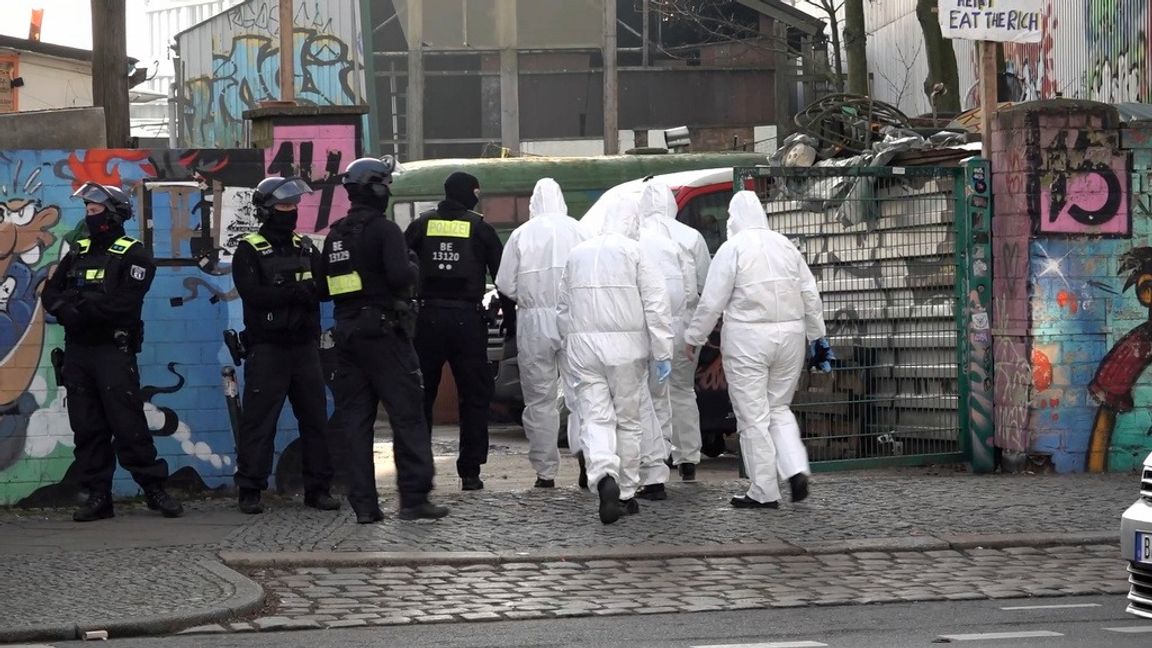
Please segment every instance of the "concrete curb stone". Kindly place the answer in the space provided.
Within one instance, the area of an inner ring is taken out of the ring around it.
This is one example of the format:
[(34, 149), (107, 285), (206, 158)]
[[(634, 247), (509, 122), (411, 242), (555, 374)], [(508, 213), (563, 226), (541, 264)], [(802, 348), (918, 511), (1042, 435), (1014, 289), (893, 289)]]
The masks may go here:
[(207, 608), (105, 621), (84, 619), (13, 630), (0, 628), (0, 643), (11, 643), (33, 641), (63, 641), (81, 639), (85, 632), (93, 630), (106, 630), (110, 639), (166, 633), (178, 628), (216, 623), (253, 611), (261, 607), (266, 599), (266, 593), (260, 585), (243, 575), (216, 561), (207, 558), (195, 561), (204, 569), (233, 587), (232, 596)]

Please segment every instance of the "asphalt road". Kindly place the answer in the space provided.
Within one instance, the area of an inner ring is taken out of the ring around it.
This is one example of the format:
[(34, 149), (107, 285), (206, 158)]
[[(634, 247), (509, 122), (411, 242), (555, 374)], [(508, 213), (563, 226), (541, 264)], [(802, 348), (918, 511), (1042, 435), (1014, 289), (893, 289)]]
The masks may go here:
[[(1145, 648), (1152, 643), (1152, 622), (1124, 614), (1124, 596), (1092, 597), (803, 608), (685, 614), (393, 627), (385, 628), (165, 637), (165, 648), (288, 648), (292, 647), (341, 648), (400, 646), (407, 648), (544, 648), (565, 646), (627, 648), (907, 648), (957, 644), (981, 648), (1020, 647), (1067, 648), (1089, 646), (1116, 648)], [(157, 637), (108, 641), (109, 648), (142, 648), (158, 645)], [(54, 643), (58, 648), (76, 643)]]

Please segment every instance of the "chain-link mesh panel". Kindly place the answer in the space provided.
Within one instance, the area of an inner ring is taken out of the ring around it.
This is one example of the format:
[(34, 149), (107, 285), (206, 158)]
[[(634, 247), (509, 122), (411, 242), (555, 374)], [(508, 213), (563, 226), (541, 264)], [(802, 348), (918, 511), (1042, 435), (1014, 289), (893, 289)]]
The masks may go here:
[(804, 373), (792, 405), (813, 462), (959, 452), (955, 234), (954, 220), (956, 168), (871, 169), (867, 168), (795, 169), (757, 168), (737, 170), (746, 188), (754, 188), (764, 203), (770, 227), (792, 239), (803, 253), (819, 285), (831, 344), (837, 357), (831, 373)]

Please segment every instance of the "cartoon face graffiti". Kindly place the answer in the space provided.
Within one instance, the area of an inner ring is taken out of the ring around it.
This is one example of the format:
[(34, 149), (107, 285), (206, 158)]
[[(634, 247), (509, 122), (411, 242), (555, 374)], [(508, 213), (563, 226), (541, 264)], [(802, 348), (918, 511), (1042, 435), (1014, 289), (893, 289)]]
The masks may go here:
[(47, 278), (49, 267), (34, 268), (40, 262), (44, 251), (54, 243), (57, 237), (49, 229), (58, 223), (60, 216), (58, 208), (27, 199), (12, 199), (0, 203), (0, 405), (11, 403), (28, 387), (38, 364), (43, 336), (43, 314), (38, 302), (39, 285)]

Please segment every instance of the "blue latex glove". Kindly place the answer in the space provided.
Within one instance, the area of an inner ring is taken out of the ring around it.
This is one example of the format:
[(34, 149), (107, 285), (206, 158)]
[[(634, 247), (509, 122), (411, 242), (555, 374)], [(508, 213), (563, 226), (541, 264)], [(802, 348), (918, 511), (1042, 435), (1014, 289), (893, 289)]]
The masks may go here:
[(668, 380), (672, 371), (672, 365), (671, 360), (662, 360), (656, 362), (655, 369), (656, 367), (656, 375), (658, 383), (663, 384)]
[(812, 342), (809, 349), (809, 359), (808, 364), (810, 370), (828, 373), (832, 371), (831, 361), (836, 360), (836, 357), (827, 338), (821, 338)]

